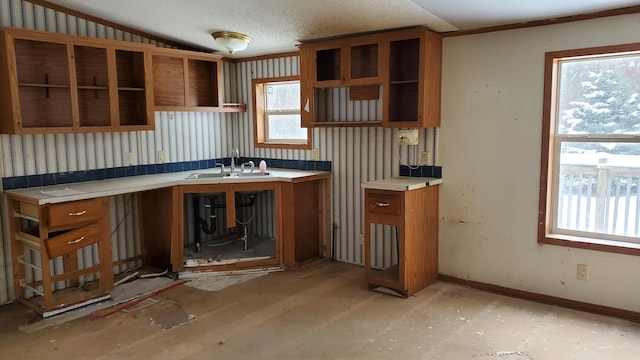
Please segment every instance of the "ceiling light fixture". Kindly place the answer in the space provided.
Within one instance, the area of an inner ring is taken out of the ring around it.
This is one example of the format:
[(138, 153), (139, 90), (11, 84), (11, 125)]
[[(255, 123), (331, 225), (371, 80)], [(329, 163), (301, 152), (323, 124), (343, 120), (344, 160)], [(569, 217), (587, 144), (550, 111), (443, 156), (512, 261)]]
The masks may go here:
[(252, 40), (252, 38), (246, 35), (240, 33), (227, 31), (221, 31), (212, 33), (213, 38), (215, 39), (216, 43), (226, 49), (229, 53), (229, 54), (246, 49), (249, 44)]

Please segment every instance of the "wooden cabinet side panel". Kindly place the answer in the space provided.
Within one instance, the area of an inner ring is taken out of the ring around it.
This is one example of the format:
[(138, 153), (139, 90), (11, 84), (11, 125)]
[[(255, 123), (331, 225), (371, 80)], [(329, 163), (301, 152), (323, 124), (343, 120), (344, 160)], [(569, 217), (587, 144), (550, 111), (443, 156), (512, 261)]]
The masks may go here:
[(100, 274), (100, 286), (104, 294), (108, 294), (114, 286), (113, 269), (111, 265), (113, 262), (112, 246), (110, 232), (110, 215), (109, 198), (106, 197), (101, 198), (103, 212), (104, 216), (99, 222), (101, 227), (100, 232), (99, 251), (99, 255), (101, 267)]
[(421, 65), (423, 86), (421, 87), (422, 95), (422, 108), (420, 112), (422, 113), (422, 127), (439, 127), (441, 124), (441, 107), (442, 55), (442, 39), (441, 35), (427, 31), (424, 43), (424, 47), (422, 57), (424, 59)]
[(0, 132), (5, 133), (17, 133), (17, 122), (19, 118), (19, 101), (17, 91), (17, 70), (15, 64), (15, 52), (10, 44), (13, 38), (8, 34), (3, 32), (0, 41), (0, 108), (3, 109), (0, 121)]
[(301, 102), (301, 123), (302, 127), (313, 127), (314, 119), (314, 112), (313, 85), (315, 77), (315, 72), (314, 68), (315, 60), (315, 52), (311, 49), (307, 47), (300, 47), (300, 80)]
[(25, 269), (23, 265), (18, 262), (19, 257), (24, 254), (24, 246), (16, 237), (16, 233), (18, 232), (20, 219), (12, 215), (19, 209), (19, 202), (14, 199), (5, 197), (7, 205), (7, 210), (5, 215), (8, 220), (9, 228), (9, 235), (11, 239), (12, 266), (13, 270), (13, 286), (15, 299), (19, 301), (24, 298), (24, 293), (20, 285), (20, 281), (25, 278)]
[(294, 183), (283, 183), (281, 187), (282, 220), (283, 252), (283, 262), (286, 268), (296, 268), (296, 263), (295, 250), (296, 252), (294, 217), (295, 212), (294, 205)]
[(174, 239), (174, 208), (179, 206), (174, 203), (174, 198), (172, 188), (161, 189), (143, 192), (139, 194), (139, 204), (142, 220), (141, 233), (142, 231), (143, 264), (152, 266), (162, 269), (171, 267), (174, 272), (177, 266), (182, 264), (172, 264), (172, 242), (179, 242), (178, 239)]
[(438, 268), (438, 186), (429, 186), (424, 188), (408, 192), (406, 196), (406, 210), (404, 219), (405, 235), (405, 275), (406, 287), (410, 295), (436, 281)]
[(294, 184), (293, 201), (294, 216), (293, 221), (295, 238), (294, 239), (296, 245), (295, 252), (295, 258), (297, 263), (299, 263), (320, 257), (320, 219), (318, 215), (320, 207), (319, 190), (319, 181), (310, 181)]

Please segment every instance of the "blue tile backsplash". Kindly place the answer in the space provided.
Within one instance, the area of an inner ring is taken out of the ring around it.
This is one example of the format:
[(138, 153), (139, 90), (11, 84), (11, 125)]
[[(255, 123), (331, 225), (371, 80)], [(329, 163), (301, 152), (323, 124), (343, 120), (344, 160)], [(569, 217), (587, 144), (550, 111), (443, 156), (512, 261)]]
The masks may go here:
[(404, 165), (400, 165), (400, 176), (421, 177), (442, 178), (442, 166), (423, 166), (411, 167)]
[[(4, 190), (33, 187), (64, 184), (78, 182), (135, 176), (167, 173), (212, 168), (218, 163), (222, 163), (226, 166), (230, 166), (231, 158), (220, 158), (214, 159), (169, 163), (131, 166), (81, 171), (66, 172), (24, 176), (7, 177), (2, 179)], [(241, 157), (239, 163), (251, 161), (255, 163), (256, 168), (261, 160), (265, 160), (268, 167), (288, 169), (311, 170), (332, 171), (332, 161), (317, 161), (268, 159)], [(442, 166), (419, 166), (415, 168), (411, 168), (405, 165), (400, 165), (399, 176), (442, 178)]]
[[(232, 158), (220, 158), (214, 159), (169, 163), (131, 166), (80, 171), (53, 173), (38, 175), (8, 177), (2, 178), (3, 188), (5, 190), (52, 185), (57, 185), (78, 182), (135, 176), (167, 173), (194, 170), (213, 168), (216, 163), (222, 163), (229, 167)], [(314, 161), (248, 158), (240, 157), (239, 163), (253, 161), (257, 167), (261, 160), (265, 160), (268, 167), (290, 169), (331, 171), (332, 167), (331, 161)]]

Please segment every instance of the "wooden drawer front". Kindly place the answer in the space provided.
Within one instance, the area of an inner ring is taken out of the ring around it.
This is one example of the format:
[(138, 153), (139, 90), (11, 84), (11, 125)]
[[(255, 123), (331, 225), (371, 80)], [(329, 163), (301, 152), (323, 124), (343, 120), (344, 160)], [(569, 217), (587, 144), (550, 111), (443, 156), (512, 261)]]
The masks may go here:
[(49, 227), (55, 227), (79, 223), (82, 223), (99, 219), (104, 216), (106, 216), (103, 206), (103, 201), (100, 199), (91, 199), (54, 205), (49, 207)]
[(92, 223), (92, 224), (66, 232), (62, 234), (46, 240), (46, 248), (50, 258), (54, 258), (63, 255), (94, 243), (99, 240), (99, 223)]
[(384, 192), (368, 191), (367, 196), (367, 211), (372, 214), (392, 215), (397, 216), (401, 214), (402, 193)]

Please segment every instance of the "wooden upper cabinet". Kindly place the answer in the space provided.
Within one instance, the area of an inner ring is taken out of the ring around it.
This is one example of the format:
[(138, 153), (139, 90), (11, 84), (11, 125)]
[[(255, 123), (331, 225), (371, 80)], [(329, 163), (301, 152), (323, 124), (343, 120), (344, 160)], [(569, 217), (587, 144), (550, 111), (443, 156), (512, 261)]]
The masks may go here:
[(54, 132), (65, 132), (72, 131), (77, 114), (77, 108), (73, 108), (72, 83), (72, 71), (68, 38), (54, 34), (39, 33), (28, 31), (13, 31), (6, 28), (2, 34), (0, 61), (2, 62), (2, 72), (0, 76), (0, 85), (2, 108), (0, 130), (4, 133), (23, 133), (38, 132), (38, 129), (50, 129)]
[(313, 58), (312, 67), (316, 70), (311, 72), (314, 85), (320, 87), (327, 86), (369, 84), (380, 84), (382, 79), (380, 65), (380, 43), (375, 37), (367, 36), (353, 41), (341, 40), (301, 45), (301, 48), (308, 47), (309, 53)]
[(401, 127), (436, 127), (440, 125), (441, 37), (425, 28), (413, 28), (323, 41), (303, 43), (300, 47), (302, 122), (304, 127), (331, 126), (368, 126)]
[(222, 58), (218, 55), (172, 49), (157, 48), (152, 51), (152, 64), (154, 95), (154, 109), (158, 111), (201, 111), (222, 112), (245, 111), (245, 107), (237, 104), (227, 104), (223, 102)]
[(385, 62), (385, 88), (383, 102), (383, 126), (387, 127), (404, 128), (439, 127), (441, 123), (440, 116), (441, 86), (442, 43), (441, 36), (425, 29), (417, 28), (390, 33), (385, 40), (386, 55)]
[(21, 134), (143, 130), (154, 129), (153, 113), (151, 107), (152, 91), (148, 50), (153, 46), (142, 44), (132, 44), (120, 41), (96, 39), (22, 29), (4, 28), (0, 45), (0, 103), (3, 109), (0, 127), (2, 133)]

